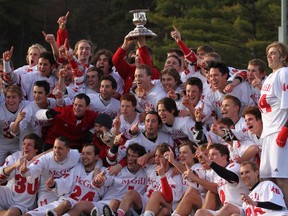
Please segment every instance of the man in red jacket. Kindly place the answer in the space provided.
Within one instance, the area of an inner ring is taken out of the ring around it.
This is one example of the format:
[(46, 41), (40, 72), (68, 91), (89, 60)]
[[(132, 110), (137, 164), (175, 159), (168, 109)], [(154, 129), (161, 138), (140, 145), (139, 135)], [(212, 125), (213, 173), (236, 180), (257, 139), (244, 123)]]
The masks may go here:
[(124, 91), (124, 93), (128, 93), (130, 89), (132, 86), (134, 79), (134, 73), (137, 65), (141, 64), (145, 64), (149, 66), (152, 70), (152, 74), (151, 78), (154, 79), (158, 79), (160, 78), (159, 71), (155, 68), (152, 65), (152, 61), (151, 56), (146, 45), (146, 41), (144, 36), (140, 36), (137, 40), (137, 44), (139, 48), (136, 50), (135, 64), (128, 64), (125, 59), (126, 54), (128, 49), (131, 47), (134, 42), (134, 40), (126, 38), (125, 38), (123, 43), (121, 47), (120, 46), (114, 54), (112, 60), (113, 64), (116, 68), (119, 74), (125, 82)]
[(66, 136), (70, 141), (70, 147), (76, 149), (82, 149), (83, 138), (86, 138), (88, 134), (90, 129), (94, 127), (94, 121), (98, 114), (98, 113), (87, 109), (90, 103), (90, 99), (85, 93), (81, 93), (75, 96), (73, 105), (62, 107), (58, 107), (54, 109), (45, 109), (39, 110), (36, 114), (36, 119), (46, 120), (50, 120), (51, 125), (47, 127), (46, 133), (43, 136), (45, 140), (45, 150), (53, 147), (54, 139), (60, 136)]

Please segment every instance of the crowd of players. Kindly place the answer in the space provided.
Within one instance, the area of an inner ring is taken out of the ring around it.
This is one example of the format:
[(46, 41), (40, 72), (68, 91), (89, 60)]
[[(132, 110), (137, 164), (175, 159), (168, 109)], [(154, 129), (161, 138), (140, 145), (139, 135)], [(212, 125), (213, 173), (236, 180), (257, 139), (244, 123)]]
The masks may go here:
[[(247, 69), (241, 70), (226, 66), (213, 48), (207, 45), (201, 46), (196, 50), (190, 49), (181, 38), (180, 32), (174, 27), (170, 34), (178, 47), (168, 51), (163, 70), (159, 71), (152, 65), (152, 52), (146, 45), (146, 37), (126, 38), (114, 54), (104, 48), (93, 54), (93, 46), (90, 41), (83, 39), (77, 42), (73, 51), (70, 47), (66, 25), (70, 12), (58, 19), (59, 28), (56, 36), (42, 32), (52, 51), (48, 52), (42, 45), (35, 44), (28, 48), (26, 65), (17, 69), (13, 69), (13, 47), (4, 53), (0, 64), (1, 78), (0, 117), (0, 215), (46, 215), (50, 216), (59, 215), (143, 215), (147, 216), (162, 215), (193, 215), (197, 216), (212, 215), (249, 215), (287, 215), (288, 195), (288, 140), (288, 46), (276, 41), (266, 47), (268, 67), (273, 71), (268, 75), (265, 61), (258, 59), (249, 60)], [(134, 43), (138, 46), (135, 51), (130, 51)]]

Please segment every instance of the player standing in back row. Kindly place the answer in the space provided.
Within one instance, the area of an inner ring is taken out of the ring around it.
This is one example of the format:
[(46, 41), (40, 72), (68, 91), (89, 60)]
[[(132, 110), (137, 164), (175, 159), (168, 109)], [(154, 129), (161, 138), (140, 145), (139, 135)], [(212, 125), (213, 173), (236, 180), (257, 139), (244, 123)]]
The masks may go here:
[(287, 143), (288, 129), (287, 120), (288, 122), (288, 70), (287, 66), (288, 54), (288, 47), (284, 43), (274, 42), (267, 46), (266, 50), (268, 65), (273, 71), (264, 82), (262, 86), (260, 99), (258, 104), (262, 113), (263, 129), (261, 136), (263, 140), (260, 169), (260, 178), (269, 179), (275, 179), (278, 185), (283, 192), (286, 205), (288, 204), (288, 170), (286, 166), (288, 163), (288, 147)]

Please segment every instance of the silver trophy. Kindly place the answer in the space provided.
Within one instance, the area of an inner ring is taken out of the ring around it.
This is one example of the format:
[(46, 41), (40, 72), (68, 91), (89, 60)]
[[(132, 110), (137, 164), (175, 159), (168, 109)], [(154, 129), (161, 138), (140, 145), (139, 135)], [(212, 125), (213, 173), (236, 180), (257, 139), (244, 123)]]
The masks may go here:
[(133, 39), (140, 37), (138, 36), (144, 36), (147, 38), (156, 37), (157, 35), (153, 32), (145, 27), (143, 26), (145, 25), (147, 21), (146, 14), (145, 12), (150, 10), (144, 9), (139, 9), (135, 10), (129, 11), (129, 13), (133, 13), (133, 24), (136, 26), (134, 30), (130, 31), (129, 34), (124, 38), (128, 38)]

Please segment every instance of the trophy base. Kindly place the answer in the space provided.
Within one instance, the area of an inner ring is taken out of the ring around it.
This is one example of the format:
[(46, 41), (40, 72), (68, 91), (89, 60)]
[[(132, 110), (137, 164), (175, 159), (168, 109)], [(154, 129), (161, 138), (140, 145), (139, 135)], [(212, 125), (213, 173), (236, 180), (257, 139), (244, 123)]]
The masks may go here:
[(145, 38), (150, 38), (158, 36), (153, 32), (142, 25), (140, 26), (138, 26), (133, 30), (128, 33), (125, 38), (128, 39), (136, 39), (140, 36), (145, 36)]

